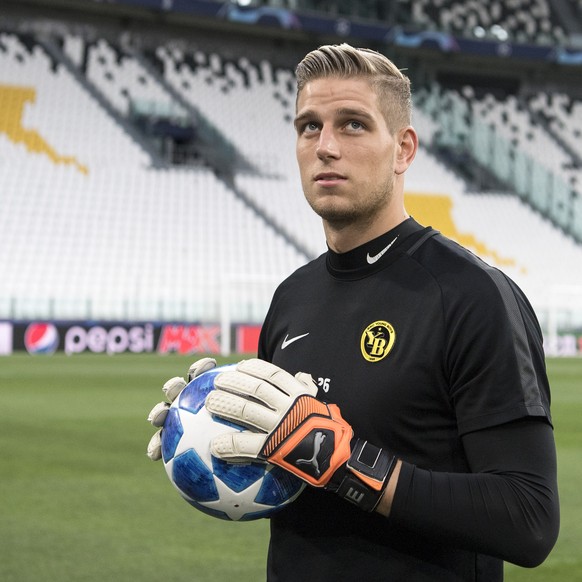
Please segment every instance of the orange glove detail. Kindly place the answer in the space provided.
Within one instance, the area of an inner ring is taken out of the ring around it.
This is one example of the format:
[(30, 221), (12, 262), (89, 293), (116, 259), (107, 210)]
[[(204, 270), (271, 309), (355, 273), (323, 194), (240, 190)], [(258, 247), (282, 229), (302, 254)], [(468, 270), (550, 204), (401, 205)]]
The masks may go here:
[(343, 419), (337, 406), (325, 404), (307, 395), (298, 398), (286, 415), (268, 438), (260, 454), (261, 457), (292, 472), (312, 485), (319, 487), (326, 485), (337, 470), (347, 462), (351, 453), (350, 444), (352, 436), (352, 430), (349, 424)]

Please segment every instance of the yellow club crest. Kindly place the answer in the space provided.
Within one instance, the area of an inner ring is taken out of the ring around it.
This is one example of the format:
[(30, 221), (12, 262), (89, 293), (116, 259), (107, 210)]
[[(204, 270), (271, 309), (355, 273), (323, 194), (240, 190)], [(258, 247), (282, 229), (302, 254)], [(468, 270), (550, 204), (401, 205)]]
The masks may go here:
[(362, 334), (360, 342), (361, 352), (364, 358), (370, 362), (377, 362), (385, 358), (394, 346), (395, 339), (396, 335), (393, 326), (389, 323), (383, 320), (379, 320), (368, 325)]

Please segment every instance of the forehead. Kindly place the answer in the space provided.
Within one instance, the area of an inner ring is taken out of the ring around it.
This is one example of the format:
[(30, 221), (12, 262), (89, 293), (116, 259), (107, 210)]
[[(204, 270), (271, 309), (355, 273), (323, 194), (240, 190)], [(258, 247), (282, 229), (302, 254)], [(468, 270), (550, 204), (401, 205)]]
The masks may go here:
[(381, 113), (378, 104), (378, 98), (369, 81), (363, 78), (349, 78), (327, 77), (313, 80), (307, 83), (298, 95), (296, 108), (298, 115), (307, 110), (322, 112), (328, 109), (335, 110), (339, 108), (354, 107), (367, 110), (370, 114)]

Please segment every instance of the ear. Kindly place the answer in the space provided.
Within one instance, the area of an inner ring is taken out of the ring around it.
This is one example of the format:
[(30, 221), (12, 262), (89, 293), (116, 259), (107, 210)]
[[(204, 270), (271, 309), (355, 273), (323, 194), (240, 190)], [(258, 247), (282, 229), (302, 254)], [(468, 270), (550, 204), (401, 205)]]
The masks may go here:
[(396, 137), (396, 154), (394, 172), (399, 175), (404, 173), (412, 163), (416, 154), (418, 147), (418, 137), (416, 132), (412, 126), (407, 126), (399, 131)]

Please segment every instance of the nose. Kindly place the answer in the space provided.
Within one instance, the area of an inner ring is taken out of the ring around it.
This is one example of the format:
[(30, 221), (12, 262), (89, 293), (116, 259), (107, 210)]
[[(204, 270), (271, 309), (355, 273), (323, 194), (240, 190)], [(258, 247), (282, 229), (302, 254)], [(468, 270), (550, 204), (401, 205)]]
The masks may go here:
[(334, 158), (338, 158), (340, 154), (339, 144), (334, 133), (333, 129), (325, 126), (323, 126), (320, 133), (316, 151), (317, 156), (321, 159)]

